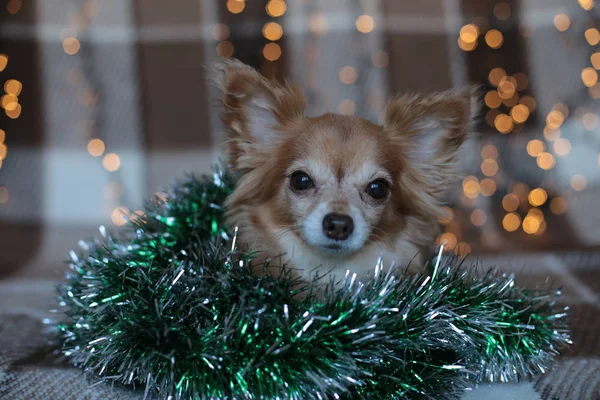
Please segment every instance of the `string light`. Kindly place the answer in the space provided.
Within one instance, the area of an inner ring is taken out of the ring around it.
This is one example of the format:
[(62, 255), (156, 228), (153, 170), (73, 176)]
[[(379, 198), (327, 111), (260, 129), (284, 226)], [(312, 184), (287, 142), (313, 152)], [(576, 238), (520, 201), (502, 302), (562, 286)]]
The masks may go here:
[(586, 130), (591, 131), (597, 128), (600, 122), (597, 115), (593, 113), (585, 113), (582, 118), (582, 123), (584, 127)]
[(512, 193), (505, 195), (502, 201), (502, 205), (504, 209), (508, 212), (513, 212), (517, 210), (519, 206), (520, 202), (519, 197), (516, 195)]
[(120, 206), (114, 209), (111, 214), (111, 219), (114, 224), (120, 226), (125, 225), (129, 220), (130, 213), (128, 209), (125, 207)]
[(79, 40), (73, 37), (68, 37), (63, 40), (63, 48), (66, 53), (70, 55), (74, 55), (78, 53), (80, 49), (80, 44)]
[(495, 109), (499, 107), (502, 103), (502, 100), (499, 95), (497, 91), (493, 90), (494, 91), (488, 91), (485, 96), (484, 100), (487, 107), (491, 109)]
[(588, 43), (592, 46), (593, 46), (597, 45), (600, 41), (600, 32), (595, 28), (590, 28), (585, 31), (584, 35)]
[(20, 81), (13, 79), (11, 79), (6, 81), (4, 87), (4, 91), (8, 94), (16, 96), (19, 96), (22, 90), (22, 85)]
[(529, 110), (525, 105), (521, 104), (515, 106), (511, 109), (510, 114), (513, 119), (516, 123), (522, 123), (526, 121), (528, 119), (529, 115)]
[(481, 192), (480, 184), (477, 178), (473, 176), (469, 176), (463, 179), (463, 192), (465, 196), (469, 199), (475, 199)]
[(515, 78), (517, 84), (516, 88), (518, 91), (522, 91), (528, 88), (528, 78), (526, 74), (520, 72), (515, 74), (514, 75), (514, 80)]
[(339, 73), (339, 77), (340, 81), (346, 84), (351, 84), (355, 83), (358, 77), (358, 76), (357, 72), (355, 68), (351, 66), (345, 66), (340, 69)]
[(488, 75), (488, 79), (490, 83), (492, 85), (497, 87), (500, 83), (502, 79), (506, 76), (506, 72), (503, 68), (496, 67), (491, 70)]
[(216, 51), (218, 56), (228, 58), (233, 56), (234, 52), (234, 47), (232, 43), (228, 41), (221, 41), (217, 46)]
[(228, 11), (233, 14), (238, 14), (242, 12), (245, 8), (245, 1), (243, 0), (227, 0), (226, 6)]
[(469, 43), (465, 42), (459, 37), (457, 42), (460, 49), (464, 51), (472, 51), (476, 49), (478, 45), (478, 42), (476, 41)]
[(600, 70), (600, 52), (595, 52), (597, 53), (593, 53), (590, 57), (590, 60), (594, 68), (598, 70), (599, 68)]
[(550, 208), (551, 212), (557, 215), (559, 215), (564, 214), (567, 210), (567, 200), (561, 197), (555, 197), (550, 203)]
[(218, 41), (222, 41), (226, 40), (229, 36), (230, 35), (230, 31), (227, 25), (221, 24), (215, 24), (213, 28), (213, 38)]
[(280, 0), (271, 0), (267, 3), (266, 8), (266, 10), (267, 14), (271, 17), (279, 17), (283, 15), (286, 11), (286, 4), (284, 1)]
[(553, 168), (555, 164), (555, 159), (553, 155), (547, 152), (543, 152), (536, 158), (537, 165), (541, 168), (545, 170), (549, 170)]
[(97, 157), (101, 156), (105, 151), (105, 146), (104, 142), (100, 139), (93, 139), (91, 140), (90, 140), (87, 146), (88, 151), (91, 156)]
[(556, 129), (560, 127), (564, 121), (565, 117), (565, 115), (560, 111), (555, 109), (555, 110), (550, 111), (546, 119), (547, 126), (551, 129)]
[(496, 160), (499, 156), (497, 148), (493, 145), (490, 144), (483, 146), (481, 150), (481, 155), (482, 159), (492, 159)]
[(519, 227), (521, 223), (521, 219), (519, 215), (513, 212), (512, 212), (505, 215), (502, 221), (503, 228), (508, 232), (512, 232), (516, 231)]
[(554, 17), (554, 24), (556, 28), (557, 29), (562, 32), (566, 31), (570, 26), (571, 22), (569, 17), (567, 15), (563, 14), (559, 14)]
[(372, 31), (374, 29), (375, 25), (373, 18), (370, 16), (365, 14), (360, 16), (359, 16), (356, 21), (356, 27), (359, 32), (364, 33), (368, 33)]
[(587, 180), (585, 176), (577, 174), (572, 177), (570, 181), (570, 184), (573, 190), (577, 191), (581, 191), (585, 189), (587, 186)]
[(271, 61), (275, 61), (279, 59), (282, 53), (280, 46), (276, 43), (271, 42), (271, 43), (266, 44), (263, 49), (263, 55), (267, 60)]
[(14, 119), (18, 118), (20, 116), (22, 109), (21, 105), (17, 103), (15, 107), (12, 109), (7, 109), (6, 108), (5, 113), (9, 118)]
[(0, 72), (5, 71), (3, 70), (7, 67), (8, 61), (8, 57), (6, 54), (2, 53), (0, 53)]
[(519, 103), (524, 105), (529, 109), (530, 113), (534, 112), (537, 106), (537, 104), (534, 98), (528, 95), (524, 95), (526, 96), (521, 97), (519, 101)]
[(543, 205), (547, 200), (547, 194), (545, 190), (541, 188), (536, 188), (531, 191), (528, 196), (528, 200), (531, 205), (535, 207), (537, 207)]
[(503, 36), (501, 32), (495, 29), (493, 29), (488, 31), (485, 35), (485, 40), (488, 46), (493, 49), (497, 49), (501, 47), (503, 43)]
[(544, 136), (547, 140), (551, 141), (555, 141), (556, 140), (561, 136), (561, 132), (560, 129), (556, 128), (551, 128), (547, 126), (546, 126), (543, 131)]
[(578, 0), (578, 1), (580, 5), (584, 10), (589, 11), (594, 7), (594, 0)]
[(487, 197), (492, 196), (495, 192), (497, 187), (496, 183), (493, 179), (487, 178), (486, 178), (481, 181), (480, 186), (480, 191), (482, 195)]
[(505, 134), (511, 132), (514, 126), (513, 121), (511, 117), (505, 114), (501, 113), (496, 116), (494, 120), (494, 125), (495, 127), (500, 133)]
[(583, 82), (586, 87), (593, 87), (598, 81), (598, 75), (597, 71), (593, 68), (587, 67), (582, 70), (581, 74), (581, 78)]
[(348, 115), (354, 115), (356, 111), (356, 105), (354, 101), (350, 99), (345, 99), (340, 102), (338, 109), (341, 114)]
[(556, 155), (561, 156), (565, 156), (570, 152), (571, 148), (571, 143), (568, 139), (564, 138), (558, 138), (554, 143), (553, 147), (556, 154)]
[(477, 25), (473, 24), (467, 24), (460, 29), (459, 36), (462, 41), (466, 43), (473, 43), (477, 41), (479, 34), (479, 28)]
[(104, 157), (102, 162), (105, 169), (110, 172), (114, 172), (118, 170), (120, 168), (120, 164), (121, 164), (119, 156), (115, 153), (109, 153)]
[(7, 145), (3, 143), (0, 143), (0, 160), (2, 160), (6, 158), (8, 150), (7, 147)]
[(526, 147), (527, 152), (530, 156), (535, 157), (539, 156), (544, 150), (545, 152), (545, 145), (542, 141), (537, 139), (534, 139), (529, 141)]
[(281, 25), (275, 22), (267, 22), (263, 27), (262, 32), (264, 37), (269, 40), (274, 41), (279, 40), (283, 35), (283, 29)]
[(484, 159), (481, 165), (481, 170), (483, 174), (489, 177), (493, 176), (497, 174), (499, 168), (497, 163), (496, 160), (492, 159)]
[(453, 233), (447, 232), (441, 235), (440, 235), (436, 241), (436, 244), (439, 245), (444, 244), (445, 249), (449, 250), (453, 250), (457, 244), (457, 237)]
[(483, 210), (479, 209), (475, 209), (471, 214), (470, 218), (473, 225), (480, 227), (484, 225), (487, 221), (487, 215)]
[(0, 144), (3, 144), (6, 136), (6, 134), (4, 130), (0, 129)]

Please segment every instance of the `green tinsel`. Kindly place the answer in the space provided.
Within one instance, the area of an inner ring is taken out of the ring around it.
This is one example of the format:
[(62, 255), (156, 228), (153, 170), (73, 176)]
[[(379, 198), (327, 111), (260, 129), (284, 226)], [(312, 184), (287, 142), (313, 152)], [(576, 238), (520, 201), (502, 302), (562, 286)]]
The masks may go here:
[(285, 273), (279, 278), (252, 275), (252, 254), (236, 249), (234, 233), (223, 222), (223, 201), (233, 189), (234, 181), (227, 173), (218, 170), (212, 177), (190, 178), (173, 188), (166, 202), (155, 199), (147, 206), (147, 216), (112, 237), (101, 227), (101, 239), (80, 243), (81, 253), (72, 252), (67, 282), (59, 286), (59, 303), (67, 318), (56, 326), (64, 354), (75, 364), (105, 380), (144, 387), (147, 393), (173, 399), (300, 399), (357, 398), (390, 399), (413, 398), (449, 399), (458, 397), (465, 388), (482, 381), (516, 381), (545, 371), (561, 346), (570, 343), (564, 310), (555, 307), (557, 292), (522, 290), (515, 286), (513, 277), (494, 269), (482, 273), (480, 265), (463, 265), (463, 261), (449, 255), (439, 256), (432, 261), (432, 275), (408, 276), (396, 267), (387, 269), (374, 259), (373, 277), (362, 284), (349, 275), (337, 286), (331, 284), (317, 296), (311, 295), (311, 283), (302, 284)]

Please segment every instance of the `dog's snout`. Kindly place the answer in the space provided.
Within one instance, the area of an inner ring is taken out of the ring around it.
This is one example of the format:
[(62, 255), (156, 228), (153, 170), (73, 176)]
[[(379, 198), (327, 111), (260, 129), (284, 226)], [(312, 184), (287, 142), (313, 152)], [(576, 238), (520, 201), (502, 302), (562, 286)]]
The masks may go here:
[(346, 240), (352, 233), (354, 229), (354, 224), (353, 220), (350, 216), (334, 213), (330, 213), (325, 216), (323, 220), (323, 230), (326, 236), (331, 239), (340, 240)]

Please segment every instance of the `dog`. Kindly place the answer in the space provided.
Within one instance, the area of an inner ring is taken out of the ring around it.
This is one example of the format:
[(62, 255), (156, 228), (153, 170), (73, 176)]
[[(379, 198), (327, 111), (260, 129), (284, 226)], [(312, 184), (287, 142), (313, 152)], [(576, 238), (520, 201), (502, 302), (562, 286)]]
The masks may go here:
[(431, 94), (406, 94), (390, 99), (382, 126), (354, 116), (327, 114), (315, 117), (305, 116), (306, 100), (299, 88), (289, 83), (282, 84), (267, 79), (254, 69), (234, 59), (218, 61), (213, 77), (220, 91), (221, 118), (225, 128), (224, 157), (228, 168), (239, 176), (236, 187), (226, 201), (226, 216), (230, 225), (238, 228), (238, 242), (259, 253), (264, 261), (278, 257), (302, 279), (311, 280), (331, 273), (337, 281), (349, 272), (364, 280), (378, 261), (406, 265), (409, 272), (420, 272), (440, 230), (439, 217), (445, 215), (441, 204), (447, 189), (457, 177), (455, 169), (459, 149), (469, 137), (469, 128), (477, 110), (476, 89), (470, 87)]

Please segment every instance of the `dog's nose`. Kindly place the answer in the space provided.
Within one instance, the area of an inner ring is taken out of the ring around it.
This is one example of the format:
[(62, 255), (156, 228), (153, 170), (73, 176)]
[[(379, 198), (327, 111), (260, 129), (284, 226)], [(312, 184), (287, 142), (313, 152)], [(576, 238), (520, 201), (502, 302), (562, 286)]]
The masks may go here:
[(335, 213), (330, 213), (325, 216), (323, 220), (323, 230), (326, 236), (329, 238), (337, 240), (346, 240), (352, 233), (354, 229), (353, 219), (349, 216)]

